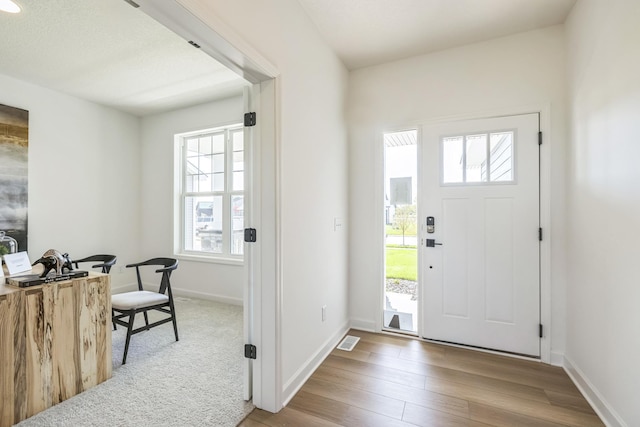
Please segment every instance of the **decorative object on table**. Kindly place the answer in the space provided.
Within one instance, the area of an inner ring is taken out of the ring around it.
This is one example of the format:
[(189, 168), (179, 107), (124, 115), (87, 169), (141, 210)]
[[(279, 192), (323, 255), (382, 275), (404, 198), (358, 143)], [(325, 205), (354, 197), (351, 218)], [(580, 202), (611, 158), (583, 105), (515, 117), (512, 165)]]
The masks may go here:
[(18, 252), (18, 245), (16, 240), (10, 236), (6, 235), (6, 231), (0, 231), (0, 256), (4, 255)]
[(43, 264), (44, 270), (40, 277), (46, 277), (49, 273), (51, 271), (55, 269), (55, 274), (60, 275), (71, 272), (73, 269), (72, 263), (68, 253), (62, 253), (54, 249), (50, 249), (43, 254), (41, 258), (34, 262), (32, 265)]
[(16, 253), (19, 249), (23, 251), (27, 251), (27, 213), (28, 191), (28, 127), (29, 111), (0, 104), (0, 172), (0, 230), (5, 230), (6, 234), (17, 241)]
[(12, 275), (30, 271), (31, 269), (31, 264), (28, 255), (26, 251), (25, 251), (4, 255), (4, 259), (9, 275)]
[(20, 287), (27, 287), (34, 286), (88, 276), (88, 271), (73, 271), (71, 259), (67, 253), (62, 253), (54, 249), (50, 249), (44, 253), (41, 257), (31, 265), (29, 265), (28, 257), (26, 262), (27, 266), (31, 267), (37, 264), (42, 264), (45, 270), (40, 274), (31, 274), (14, 277), (10, 277), (5, 280), (7, 284)]
[(34, 274), (6, 278), (6, 284), (23, 288), (68, 280), (71, 280), (76, 278), (87, 277), (89, 273), (86, 271), (74, 271), (59, 275), (54, 274), (42, 278), (40, 275)]

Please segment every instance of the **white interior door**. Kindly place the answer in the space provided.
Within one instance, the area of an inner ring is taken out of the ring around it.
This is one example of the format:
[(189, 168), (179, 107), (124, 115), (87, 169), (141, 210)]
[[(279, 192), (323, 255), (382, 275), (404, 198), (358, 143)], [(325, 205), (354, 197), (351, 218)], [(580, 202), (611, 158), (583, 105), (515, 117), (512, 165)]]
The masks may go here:
[[(451, 122), (425, 127), (423, 135), (423, 195), (422, 221), (424, 317), (423, 334), (425, 338), (540, 357), (540, 336), (539, 179), (538, 113), (505, 117)], [(427, 226), (427, 217), (433, 217), (433, 226)]]

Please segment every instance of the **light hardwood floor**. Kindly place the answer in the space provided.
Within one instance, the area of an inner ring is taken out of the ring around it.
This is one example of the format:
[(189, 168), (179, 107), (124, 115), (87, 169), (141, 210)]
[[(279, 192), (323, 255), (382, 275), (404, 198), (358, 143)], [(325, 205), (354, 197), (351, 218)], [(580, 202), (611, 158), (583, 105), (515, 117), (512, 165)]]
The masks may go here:
[(352, 352), (334, 350), (285, 408), (276, 415), (256, 409), (241, 423), (240, 427), (271, 426), (416, 426), (570, 426), (583, 427), (604, 425), (562, 369), (539, 363), (398, 337), (351, 330), (348, 334), (362, 337)]

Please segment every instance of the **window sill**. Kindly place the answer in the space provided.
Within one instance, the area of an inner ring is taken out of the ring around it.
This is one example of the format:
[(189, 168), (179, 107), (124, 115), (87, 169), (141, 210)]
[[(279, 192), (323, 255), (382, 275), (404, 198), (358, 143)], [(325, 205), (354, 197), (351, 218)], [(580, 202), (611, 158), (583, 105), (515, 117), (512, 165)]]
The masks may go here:
[(178, 253), (180, 254), (175, 254), (175, 257), (180, 260), (196, 262), (200, 262), (214, 264), (219, 264), (239, 266), (245, 265), (243, 259), (228, 258), (222, 257), (216, 257), (206, 256), (187, 254), (182, 254)]

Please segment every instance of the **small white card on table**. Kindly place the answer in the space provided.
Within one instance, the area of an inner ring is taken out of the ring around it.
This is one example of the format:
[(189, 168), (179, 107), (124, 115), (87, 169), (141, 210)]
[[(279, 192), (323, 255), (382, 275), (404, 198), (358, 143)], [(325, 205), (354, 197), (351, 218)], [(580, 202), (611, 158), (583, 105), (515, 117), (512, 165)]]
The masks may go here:
[(17, 253), (4, 255), (4, 260), (10, 276), (16, 274), (31, 270), (31, 264), (27, 252), (23, 251)]

